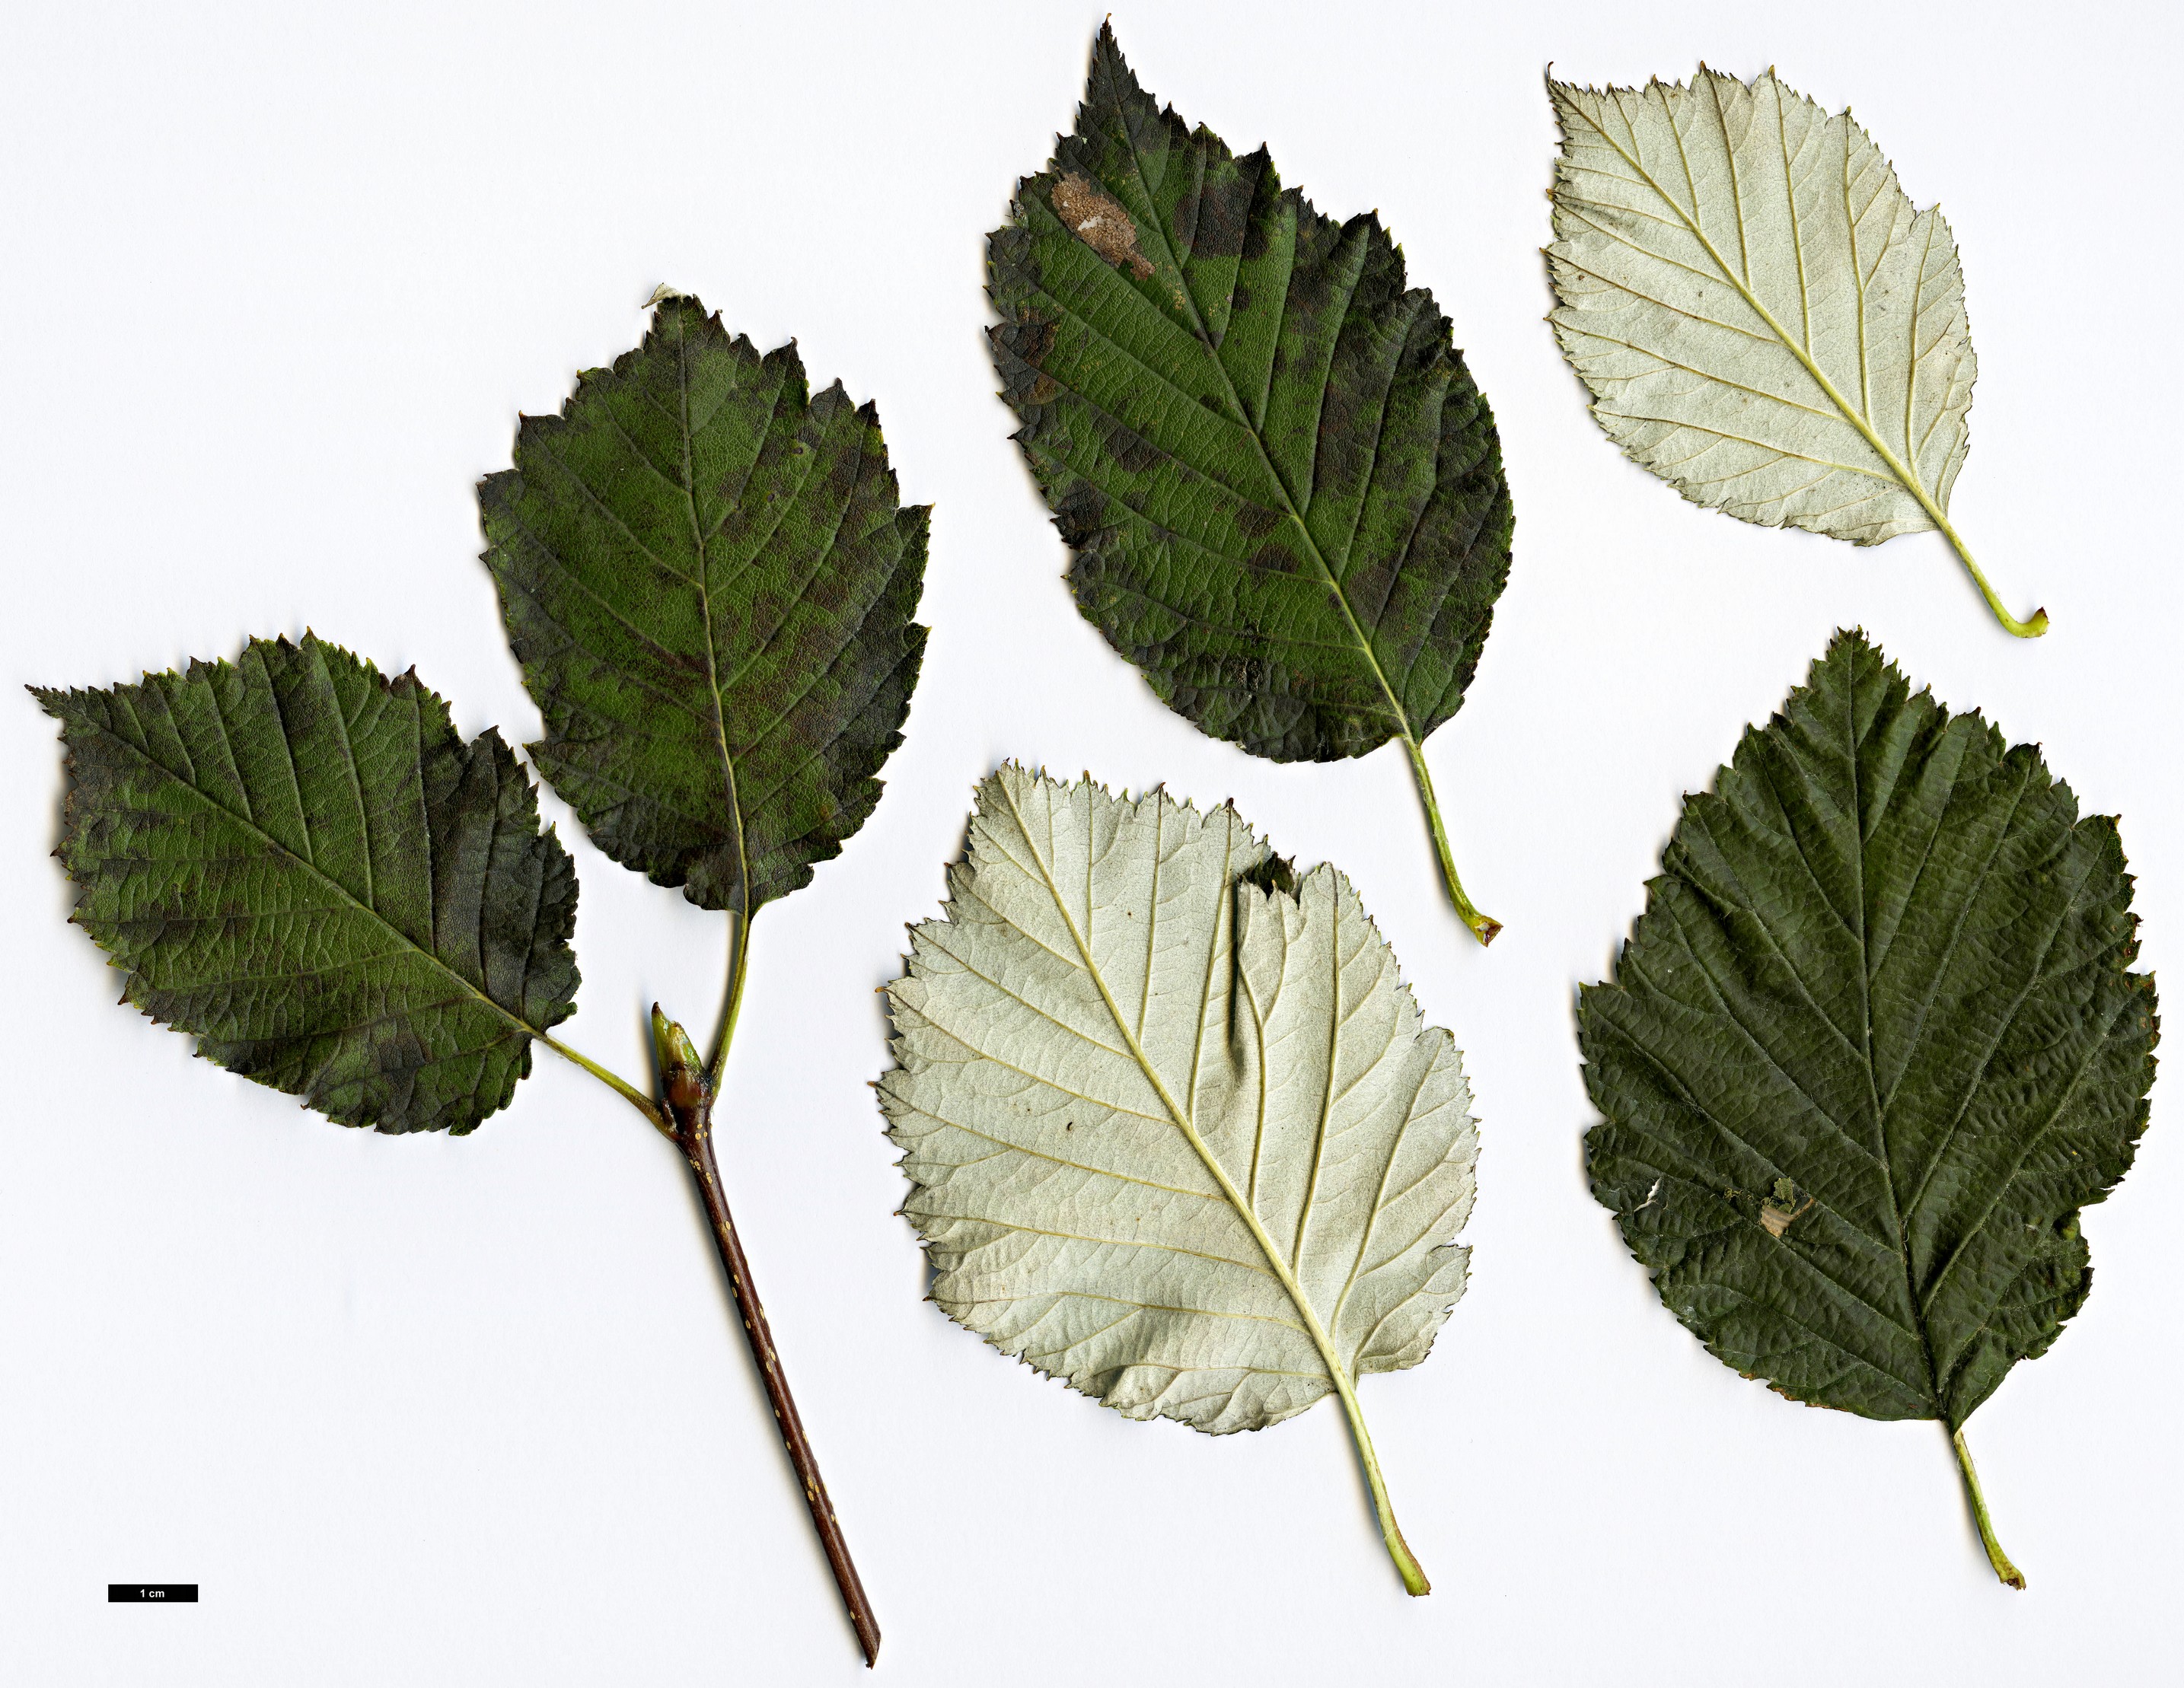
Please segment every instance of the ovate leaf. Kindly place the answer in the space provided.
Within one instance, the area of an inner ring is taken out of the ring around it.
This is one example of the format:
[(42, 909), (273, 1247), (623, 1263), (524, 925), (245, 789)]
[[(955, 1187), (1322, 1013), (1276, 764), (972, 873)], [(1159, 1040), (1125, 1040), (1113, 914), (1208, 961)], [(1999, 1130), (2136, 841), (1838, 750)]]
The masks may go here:
[(1157, 792), (1130, 803), (1088, 783), (1067, 786), (1006, 766), (984, 782), (945, 917), (916, 927), (908, 973), (890, 988), (898, 1067), (883, 1079), (880, 1095), (914, 1188), (905, 1210), (927, 1240), (938, 1305), (998, 1347), (1136, 1419), (1164, 1415), (1213, 1434), (1267, 1427), (1337, 1393), (1351, 1416), (1390, 1549), (1416, 1594), (1426, 1588), (1395, 1527), (1353, 1392), (1360, 1375), (1417, 1364), (1464, 1285), (1468, 1250), (1451, 1242), (1472, 1206), (1477, 1135), (1460, 1060), (1446, 1031), (1425, 1027), (1391, 955), (1344, 877), (1326, 865), (1295, 877), (1227, 806), (1204, 815)]
[(199, 1054), (244, 1076), (294, 1095), (339, 1123), (395, 1133), (444, 1128), (460, 1134), (507, 1102), (530, 1064), (530, 1043), (570, 1014), (579, 977), (570, 946), (577, 890), (567, 853), (538, 821), (534, 788), (496, 733), (463, 743), (443, 701), (407, 672), (388, 682), (370, 664), (307, 634), (301, 643), (252, 641), (237, 662), (199, 663), (113, 688), (35, 692), (63, 727), (69, 781), (59, 856), (80, 889), (75, 916), (125, 974), (125, 997), (157, 1020), (197, 1036)]
[(2020, 623), (2004, 610), (1947, 516), (1952, 488), (1968, 449), (1967, 419), (1975, 372), (1956, 243), (1938, 208), (1915, 210), (1888, 161), (1846, 111), (1833, 116), (1768, 73), (1747, 84), (1702, 68), (1691, 84), (1596, 89), (1549, 81), (1564, 139), (1556, 172), (1551, 270), (1560, 304), (1551, 317), (1566, 355), (1594, 396), (1593, 413), (1624, 451), (1696, 502), (1765, 526), (1793, 526), (1865, 545), (1937, 527), (1947, 536), (2003, 625), (2022, 636), (2045, 631), (2044, 611)]
[(664, 292), (643, 343), (608, 369), (584, 372), (560, 415), (522, 420), (510, 470), (487, 477), (479, 491), (492, 569), (513, 646), (548, 733), (531, 750), (543, 777), (573, 808), (601, 850), (705, 906), (748, 914), (802, 884), (868, 816), (882, 788), (875, 773), (898, 743), (925, 635), (911, 620), (922, 580), (928, 510), (901, 508), (873, 407), (852, 405), (838, 382), (811, 399), (793, 343), (762, 356), (690, 297)]
[(1333, 760), (1402, 741), (1426, 800), (1452, 895), (1482, 940), (1499, 928), (1472, 910), (1456, 880), (1420, 746), (1462, 703), (1508, 571), (1513, 515), (1494, 422), (1429, 292), (1407, 286), (1401, 253), (1371, 213), (1337, 223), (1280, 183), (1265, 148), (1242, 158), (1144, 92), (1103, 25), (1076, 127), (1045, 170), (1018, 183), (1011, 222), (989, 239), (990, 295), (1003, 320), (990, 333), (1003, 394), (1023, 421), (1017, 436), (1072, 556), (1068, 577), (1080, 608), (1167, 703), (1211, 734), (1276, 760)]
[(2009, 747), (1977, 714), (1954, 716), (1906, 682), (1859, 633), (1841, 634), (1767, 727), (1749, 732), (1710, 793), (1689, 798), (1613, 982), (1580, 993), (1580, 1019), (1588, 1089), (1604, 1120), (1587, 1137), (1591, 1182), (1673, 1313), (1725, 1362), (1795, 1399), (1880, 1418), (1934, 1418), (1957, 1433), (2014, 1363), (2044, 1352), (2086, 1297), (2092, 1279), (2078, 1215), (2122, 1178), (2145, 1124), (2157, 1028), (2153, 978), (2129, 970), (2137, 950), (2131, 883), (2113, 819), (2084, 816), (2032, 746)]

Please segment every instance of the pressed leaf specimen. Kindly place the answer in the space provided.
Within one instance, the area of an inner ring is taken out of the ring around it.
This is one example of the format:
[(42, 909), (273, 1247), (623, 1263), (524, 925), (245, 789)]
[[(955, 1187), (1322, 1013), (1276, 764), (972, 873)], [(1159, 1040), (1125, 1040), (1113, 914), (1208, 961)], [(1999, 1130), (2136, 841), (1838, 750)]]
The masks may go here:
[(966, 861), (950, 869), (945, 917), (915, 927), (907, 973), (889, 988), (896, 1060), (879, 1093), (913, 1190), (905, 1207), (928, 1247), (936, 1303), (999, 1349), (1137, 1419), (1167, 1416), (1213, 1435), (1268, 1427), (1334, 1394), (1346, 1413), (1387, 1548), (1412, 1595), (1430, 1587), (1401, 1535), (1357, 1397), (1361, 1376), (1418, 1364), (1464, 1286), (1469, 1250), (1453, 1242), (1473, 1205), (1477, 1134), (1460, 1059), (1447, 1031), (1428, 1027), (1346, 877), (1324, 864), (1299, 877), (1227, 806), (1204, 814), (1157, 791), (1130, 802), (1086, 781), (1067, 785), (1006, 765), (981, 784)]
[(494, 731), (464, 744), (443, 702), (407, 672), (389, 682), (368, 663), (307, 634), (301, 643), (251, 641), (237, 661), (199, 662), (121, 687), (34, 694), (62, 725), (70, 782), (59, 855), (80, 890), (74, 917), (125, 972), (125, 998), (157, 1021), (196, 1035), (198, 1054), (244, 1076), (298, 1096), (338, 1123), (395, 1133), (443, 1129), (465, 1134), (510, 1100), (537, 1040), (562, 1050), (549, 1029), (571, 1014), (579, 976), (571, 946), (577, 890), (570, 857), (538, 818), (535, 788)]
[(2031, 745), (2010, 747), (1978, 714), (1951, 715), (1855, 632), (1840, 634), (1766, 727), (1748, 731), (1711, 792), (1688, 799), (1612, 983), (1584, 989), (1578, 1010), (1588, 1090), (1604, 1120), (1587, 1135), (1591, 1181), (1669, 1309), (1724, 1362), (1792, 1399), (1883, 1419), (1933, 1418), (1949, 1433), (1981, 1537), (1998, 1577), (2024, 1585), (1996, 1538), (1964, 1436), (1964, 1423), (2018, 1361), (2043, 1354), (2089, 1292), (2092, 1273), (2078, 1217), (2128, 1170), (2146, 1123), (2158, 1027), (2153, 978), (2130, 971), (2137, 948), (2129, 876), (2113, 819), (2086, 816)]
[(1429, 292), (1407, 286), (1402, 254), (1371, 213), (1335, 222), (1281, 183), (1264, 148), (1243, 159), (1145, 93), (1103, 25), (1075, 126), (1045, 170), (1018, 182), (1011, 221), (989, 238), (989, 293), (1001, 320), (989, 333), (1003, 393), (1023, 423), (1016, 435), (1072, 557), (1067, 576), (1079, 608), (1167, 704), (1209, 734), (1274, 760), (1332, 760), (1402, 743), (1424, 805), (1443, 876), (1460, 916), (1483, 944), (1500, 930), (1464, 894), (1423, 749), (1424, 739), (1462, 705), (1508, 573), (1513, 517), (1494, 422)]
[(1847, 111), (1832, 116), (1767, 73), (1747, 84), (1702, 67), (1691, 83), (1597, 89), (1548, 81), (1563, 137), (1555, 175), (1550, 272), (1560, 303), (1550, 320), (1604, 430), (1630, 455), (1695, 502), (1764, 526), (1793, 526), (1864, 545), (1935, 528), (1945, 534), (2002, 627), (2021, 638), (2046, 632), (2044, 610), (2020, 621), (2006, 610), (1947, 516), (1951, 491), (1969, 447), (1968, 415), (1976, 369), (1955, 241), (1937, 206), (1915, 210), (1890, 164)]
[(482, 483), (488, 554), (514, 647), (549, 727), (532, 757), (605, 853), (727, 916), (727, 986), (709, 1057), (655, 1005), (655, 1087), (634, 1085), (556, 1039), (549, 1029), (574, 1012), (576, 883), (570, 858), (538, 816), (534, 787), (494, 732), (464, 744), (437, 696), (317, 639), (250, 643), (242, 657), (107, 689), (36, 694), (63, 725), (70, 781), (60, 855), (81, 889), (75, 917), (127, 974), (126, 1000), (198, 1039), (199, 1053), (354, 1126), (466, 1133), (508, 1101), (538, 1041), (599, 1077), (673, 1142), (690, 1167), (777, 1423), (868, 1663), (880, 1637), (787, 1384), (720, 1181), (711, 1115), (747, 975), (751, 919), (765, 903), (801, 887), (871, 813), (916, 677), (924, 632), (911, 621), (922, 575), (928, 511), (900, 507), (873, 409), (852, 406), (838, 385), (811, 398), (793, 347), (760, 356), (688, 298), (663, 291), (644, 343), (608, 370), (587, 372), (561, 415), (522, 421), (511, 469)]

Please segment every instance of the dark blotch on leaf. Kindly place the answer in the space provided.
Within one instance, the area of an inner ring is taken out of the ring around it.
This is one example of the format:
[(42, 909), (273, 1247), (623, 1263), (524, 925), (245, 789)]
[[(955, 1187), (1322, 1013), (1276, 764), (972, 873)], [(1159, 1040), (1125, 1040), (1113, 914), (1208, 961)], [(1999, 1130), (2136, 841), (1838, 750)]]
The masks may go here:
[(1078, 481), (1055, 504), (1054, 520), (1065, 542), (1075, 549), (1089, 546), (1104, 528), (1108, 500), (1103, 493), (1088, 482)]
[[(1186, 194), (1177, 204), (1172, 222), (1178, 242), (1198, 258), (1239, 257), (1243, 250), (1254, 181), (1231, 166), (1210, 181), (1203, 190)], [(1217, 147), (1219, 143), (1209, 135), (1206, 139)], [(1262, 164), (1266, 154), (1255, 155)]]
[(1107, 451), (1119, 469), (1126, 473), (1141, 474), (1161, 460), (1161, 454), (1144, 439), (1118, 422), (1109, 426), (1104, 443)]

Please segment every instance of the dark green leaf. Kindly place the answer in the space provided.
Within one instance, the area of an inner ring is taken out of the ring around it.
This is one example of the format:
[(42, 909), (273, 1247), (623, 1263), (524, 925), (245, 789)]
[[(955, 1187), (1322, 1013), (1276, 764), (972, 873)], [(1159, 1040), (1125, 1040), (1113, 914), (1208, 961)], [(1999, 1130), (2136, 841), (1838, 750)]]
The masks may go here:
[(748, 912), (802, 885), (867, 817), (881, 791), (876, 772), (897, 744), (925, 635), (911, 620), (922, 583), (928, 511), (900, 507), (873, 407), (853, 407), (838, 383), (807, 402), (805, 371), (792, 344), (762, 357), (689, 297), (663, 296), (643, 344), (608, 369), (587, 371), (560, 416), (523, 419), (510, 471), (488, 476), (479, 489), (492, 569), (516, 656), (549, 729), (531, 754), (604, 853), (707, 907)]
[(571, 1015), (578, 976), (571, 947), (577, 889), (568, 855), (538, 820), (535, 790), (496, 733), (463, 743), (443, 701), (407, 672), (389, 682), (368, 663), (307, 634), (301, 643), (252, 641), (237, 662), (198, 663), (109, 689), (35, 690), (42, 706), (62, 722), (70, 781), (59, 855), (81, 889), (75, 916), (126, 973), (125, 1000), (198, 1039), (198, 1053), (241, 1074), (294, 1095), (343, 1124), (464, 1133), (506, 1103), (529, 1067), (531, 1039)]
[(990, 334), (1004, 394), (1024, 422), (1017, 436), (1073, 556), (1068, 576), (1080, 608), (1168, 704), (1211, 734), (1279, 761), (1354, 757), (1397, 738), (1414, 747), (1459, 708), (1507, 575), (1513, 517), (1494, 423), (1429, 293), (1407, 287), (1402, 256), (1372, 214), (1337, 224), (1279, 182), (1265, 148), (1241, 159), (1144, 92), (1103, 25), (1076, 126), (1045, 170), (1018, 183), (1011, 221), (989, 240), (990, 294), (1003, 320)]
[(2137, 950), (2129, 877), (2113, 819), (2086, 816), (2031, 746), (2010, 747), (1977, 714), (1952, 716), (1856, 633), (1841, 634), (1766, 728), (1749, 731), (1712, 793), (1689, 799), (1613, 983), (1587, 988), (1579, 1007), (1588, 1089), (1605, 1120), (1587, 1138), (1592, 1184), (1673, 1312), (1724, 1362), (1796, 1399), (1882, 1418), (1935, 1418), (1960, 1427), (2017, 1361), (2045, 1351), (2091, 1284), (2079, 1209), (2102, 1199), (2129, 1167), (2146, 1120), (2157, 1028), (2153, 978), (2128, 970)]

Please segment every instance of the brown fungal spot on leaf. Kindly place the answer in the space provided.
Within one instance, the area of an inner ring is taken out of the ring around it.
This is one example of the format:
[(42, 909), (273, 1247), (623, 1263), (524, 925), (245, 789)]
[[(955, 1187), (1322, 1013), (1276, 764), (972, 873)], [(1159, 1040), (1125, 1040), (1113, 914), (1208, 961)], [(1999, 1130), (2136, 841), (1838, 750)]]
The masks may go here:
[(1107, 261), (1124, 265), (1134, 277), (1142, 279), (1153, 274), (1153, 266), (1140, 253), (1134, 221), (1122, 203), (1079, 173), (1063, 174), (1051, 191), (1049, 200), (1054, 211), (1073, 232)]

